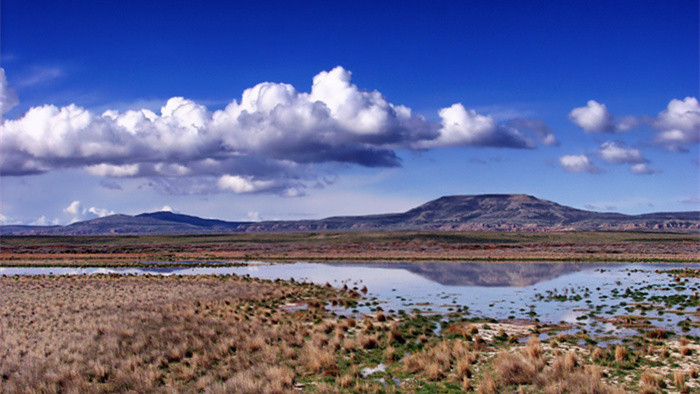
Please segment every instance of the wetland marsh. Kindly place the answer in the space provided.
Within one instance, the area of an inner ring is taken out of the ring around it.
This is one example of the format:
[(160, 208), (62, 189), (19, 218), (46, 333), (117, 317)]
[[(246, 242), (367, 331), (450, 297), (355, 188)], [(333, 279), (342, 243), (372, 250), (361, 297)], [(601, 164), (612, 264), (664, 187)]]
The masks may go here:
[(555, 392), (688, 391), (698, 389), (700, 343), (698, 339), (698, 265), (671, 264), (483, 263), (407, 262), (387, 263), (255, 263), (245, 266), (213, 266), (113, 268), (87, 267), (0, 267), (2, 334), (0, 386), (3, 392), (20, 392), (27, 388), (44, 392), (157, 390), (230, 392), (339, 391), (461, 391), (497, 392), (514, 390)]
[(364, 298), (351, 311), (336, 309), (337, 314), (372, 314), (378, 309), (400, 314), (418, 311), (423, 314), (440, 315), (459, 312), (466, 317), (495, 318), (502, 320), (528, 321), (567, 326), (570, 330), (583, 329), (594, 335), (610, 337), (628, 336), (640, 329), (653, 327), (695, 336), (700, 335), (698, 323), (700, 281), (691, 277), (668, 283), (676, 270), (700, 270), (700, 264), (544, 263), (409, 262), (381, 263), (338, 262), (332, 263), (278, 263), (250, 262), (246, 265), (231, 266), (224, 262), (191, 262), (195, 267), (163, 267), (160, 262), (151, 262), (150, 266), (134, 268), (74, 267), (18, 267), (0, 268), (0, 275), (78, 275), (85, 274), (190, 275), (239, 275), (271, 280), (290, 280), (362, 291)]
[[(465, 390), (484, 392), (688, 392), (700, 390), (699, 272), (694, 235), (617, 235), (606, 240), (598, 235), (559, 235), (497, 234), (468, 238), (464, 234), (445, 237), (434, 234), (350, 234), (339, 237), (311, 235), (267, 236), (166, 238), (77, 238), (1, 239), (0, 261), (0, 392), (112, 392), (116, 391), (219, 392), (457, 392)], [(473, 261), (430, 261), (425, 251), (449, 250), (475, 260), (482, 252), (510, 250), (519, 245), (532, 260), (552, 242), (568, 250), (605, 250), (619, 258), (637, 250), (656, 250), (651, 259), (610, 262), (587, 259), (569, 262), (572, 256), (549, 252), (550, 262), (526, 261)], [(241, 247), (256, 250), (326, 253), (306, 262), (285, 262), (291, 258), (253, 259), (216, 259), (217, 253)], [(337, 251), (351, 250), (370, 238), (362, 250), (391, 250), (393, 245), (415, 255), (414, 261), (395, 259), (362, 262), (359, 253), (349, 260), (333, 259)], [(150, 252), (122, 255), (123, 250), (143, 250), (148, 245)], [(156, 258), (171, 247), (174, 253), (163, 259)], [(213, 253), (199, 260), (207, 249)]]

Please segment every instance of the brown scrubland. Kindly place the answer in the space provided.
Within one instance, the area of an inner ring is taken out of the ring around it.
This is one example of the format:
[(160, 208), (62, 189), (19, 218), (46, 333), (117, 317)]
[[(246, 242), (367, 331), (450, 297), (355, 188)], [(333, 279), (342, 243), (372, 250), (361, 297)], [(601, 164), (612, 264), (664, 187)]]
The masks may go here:
[[(378, 309), (370, 315), (336, 316), (330, 305), (354, 307), (360, 295), (355, 291), (288, 281), (268, 281), (233, 276), (143, 276), (95, 275), (71, 276), (0, 277), (0, 392), (288, 392), (298, 390), (317, 392), (456, 392), (469, 389), (489, 393), (511, 392), (584, 393), (650, 392), (689, 392), (698, 389), (699, 346), (696, 338), (638, 338), (629, 343), (600, 347), (570, 335), (558, 334), (541, 341), (536, 337), (542, 328), (535, 322), (513, 324), (445, 316), (425, 316), (418, 313), (393, 314)], [(449, 318), (439, 333), (434, 324)]]
[(376, 232), (252, 234), (178, 236), (86, 236), (0, 237), (0, 265), (20, 265), (45, 264), (47, 260), (72, 265), (100, 264), (123, 265), (146, 260), (172, 261), (193, 260), (352, 260), (375, 261), (424, 260), (467, 261), (641, 261), (700, 262), (700, 234), (645, 233), (625, 232), (560, 232), (556, 233), (470, 232), (446, 232)]

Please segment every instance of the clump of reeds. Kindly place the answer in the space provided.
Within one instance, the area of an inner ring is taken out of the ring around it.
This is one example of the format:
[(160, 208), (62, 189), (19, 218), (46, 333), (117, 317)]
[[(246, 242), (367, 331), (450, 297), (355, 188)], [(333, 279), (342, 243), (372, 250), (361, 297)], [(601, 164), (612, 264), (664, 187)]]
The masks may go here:
[(338, 370), (334, 354), (327, 350), (318, 347), (308, 342), (303, 351), (305, 363), (310, 372), (315, 373), (313, 374), (322, 373), (328, 375), (332, 375), (336, 374)]
[(662, 357), (667, 358), (670, 356), (670, 351), (668, 347), (666, 346), (664, 346), (661, 351), (661, 353)]
[(626, 361), (628, 357), (628, 349), (626, 346), (618, 345), (615, 348), (614, 357), (616, 362), (620, 363)]
[(384, 357), (387, 362), (391, 362), (395, 361), (397, 357), (397, 353), (395, 348), (393, 346), (389, 345), (384, 349), (383, 354)]
[(687, 392), (688, 390), (687, 386), (686, 385), (686, 374), (681, 371), (674, 371), (673, 376), (674, 387), (681, 392)]
[(495, 394), (499, 392), (499, 388), (496, 382), (490, 374), (487, 374), (480, 382), (476, 390), (480, 393), (491, 394)]
[(362, 332), (357, 334), (356, 339), (357, 346), (364, 349), (373, 349), (377, 348), (379, 344), (378, 335), (376, 334), (366, 334)]
[(650, 331), (645, 334), (646, 337), (650, 339), (667, 339), (668, 337), (668, 333), (667, 331), (663, 329), (658, 328)]
[(595, 347), (591, 354), (592, 358), (595, 360), (600, 360), (604, 358), (605, 356), (605, 354), (603, 350), (599, 347)]
[(665, 386), (663, 379), (659, 376), (649, 371), (645, 371), (640, 378), (640, 382), (639, 386), (642, 393), (655, 393), (661, 388)]
[(339, 377), (337, 381), (338, 385), (342, 388), (347, 388), (351, 387), (355, 379), (353, 376), (347, 374)]
[(457, 368), (457, 376), (460, 378), (470, 378), (472, 375), (472, 364), (469, 359), (465, 358), (463, 358), (458, 360), (456, 368)]
[(501, 384), (507, 386), (512, 385), (533, 384), (538, 372), (534, 366), (522, 357), (518, 355), (506, 352), (500, 352), (496, 357), (492, 364), (495, 376), (497, 376)]

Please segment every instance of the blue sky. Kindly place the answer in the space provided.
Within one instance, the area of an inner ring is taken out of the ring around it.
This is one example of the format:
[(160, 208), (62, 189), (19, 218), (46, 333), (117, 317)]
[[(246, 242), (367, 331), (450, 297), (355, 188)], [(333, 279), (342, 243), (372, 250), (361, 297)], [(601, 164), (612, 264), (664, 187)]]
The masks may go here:
[(0, 220), (5, 223), (66, 223), (116, 212), (132, 214), (169, 207), (183, 213), (234, 220), (307, 218), (404, 210), (446, 194), (525, 193), (580, 208), (628, 213), (699, 210), (700, 178), (698, 143), (700, 137), (698, 19), (698, 1), (526, 2), (507, 1), (413, 2), (205, 2), (27, 1), (9, 0), (1, 2), (0, 47), (3, 122), (0, 146)]

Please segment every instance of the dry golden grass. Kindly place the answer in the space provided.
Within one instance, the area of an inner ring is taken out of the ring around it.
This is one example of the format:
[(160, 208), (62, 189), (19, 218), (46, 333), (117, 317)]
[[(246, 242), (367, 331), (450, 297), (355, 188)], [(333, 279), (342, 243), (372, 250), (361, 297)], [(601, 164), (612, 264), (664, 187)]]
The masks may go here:
[(303, 359), (307, 368), (308, 368), (311, 373), (315, 374), (322, 373), (328, 375), (335, 375), (338, 373), (338, 369), (334, 354), (330, 349), (324, 349), (310, 343), (307, 343), (302, 350), (303, 354)]
[(405, 343), (405, 338), (403, 334), (395, 327), (392, 327), (389, 332), (387, 338), (387, 340), (389, 344), (396, 343), (401, 344)]
[(473, 387), (472, 388), (472, 383), (470, 379), (466, 377), (464, 377), (462, 381), (462, 390), (465, 391), (471, 391)]
[(521, 392), (528, 392), (565, 393), (616, 393), (624, 391), (604, 383), (602, 379), (603, 373), (599, 366), (591, 365), (585, 365), (577, 354), (572, 350), (565, 353), (557, 349), (551, 353), (546, 353), (536, 336), (532, 336), (526, 346), (519, 351), (501, 351), (493, 359), (491, 363), (491, 372), (485, 375), (478, 387), (479, 391), (490, 392), (511, 392), (517, 390)]
[(532, 360), (536, 360), (541, 358), (543, 354), (543, 351), (540, 340), (536, 336), (532, 335), (528, 341), (526, 348), (526, 355)]
[(662, 387), (663, 381), (661, 377), (649, 371), (645, 371), (640, 378), (640, 387), (647, 387), (654, 390), (658, 388)]
[(479, 393), (490, 394), (494, 394), (499, 392), (499, 388), (496, 383), (494, 379), (490, 375), (486, 375), (481, 381), (478, 386), (477, 390)]
[(384, 358), (387, 363), (390, 363), (396, 360), (397, 356), (396, 349), (392, 346), (390, 345), (384, 349), (383, 354)]
[(338, 385), (342, 388), (349, 388), (352, 384), (354, 381), (354, 377), (350, 375), (342, 375), (338, 380)]
[[(226, 276), (179, 277), (118, 276), (18, 277), (0, 278), (0, 377), (0, 392), (73, 392), (152, 391), (160, 386), (175, 391), (192, 391), (279, 392), (291, 389), (296, 377), (308, 372), (332, 374), (337, 371), (333, 350), (318, 348), (305, 334), (322, 311), (301, 311), (291, 314), (277, 307), (287, 302), (327, 296), (338, 297), (335, 290), (297, 284), (275, 283)], [(320, 331), (325, 332), (330, 328), (324, 325)]]
[(355, 339), (356, 343), (356, 347), (367, 349), (373, 349), (378, 347), (379, 345), (378, 335), (374, 334), (370, 335), (363, 332), (361, 332), (356, 335)]
[(472, 364), (469, 359), (465, 358), (461, 359), (457, 362), (457, 375), (462, 378), (470, 378), (472, 374)]
[(512, 385), (533, 384), (539, 372), (534, 365), (528, 362), (525, 358), (518, 355), (507, 352), (501, 352), (496, 357), (493, 363), (494, 373), (502, 385), (507, 386)]
[(618, 345), (615, 348), (615, 361), (618, 362), (622, 362), (626, 360), (628, 356), (628, 350), (626, 346)]
[(673, 375), (674, 383), (675, 386), (683, 386), (686, 380), (686, 376), (683, 372), (679, 371), (675, 371)]

